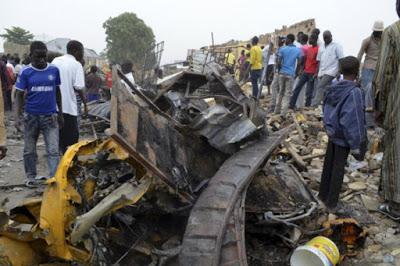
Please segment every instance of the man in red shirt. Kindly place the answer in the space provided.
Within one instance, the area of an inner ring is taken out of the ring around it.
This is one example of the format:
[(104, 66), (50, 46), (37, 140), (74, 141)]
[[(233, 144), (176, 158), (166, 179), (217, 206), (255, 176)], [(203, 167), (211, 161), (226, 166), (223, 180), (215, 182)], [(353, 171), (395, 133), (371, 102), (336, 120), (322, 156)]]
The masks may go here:
[(306, 97), (306, 102), (305, 106), (311, 106), (312, 97), (313, 97), (314, 84), (315, 78), (318, 72), (318, 64), (317, 57), (319, 48), (317, 44), (318, 40), (317, 34), (311, 34), (309, 41), (310, 45), (304, 52), (305, 61), (303, 73), (301, 75), (298, 83), (294, 91), (289, 104), (289, 109), (295, 109), (297, 99), (302, 89), (307, 82), (307, 86)]

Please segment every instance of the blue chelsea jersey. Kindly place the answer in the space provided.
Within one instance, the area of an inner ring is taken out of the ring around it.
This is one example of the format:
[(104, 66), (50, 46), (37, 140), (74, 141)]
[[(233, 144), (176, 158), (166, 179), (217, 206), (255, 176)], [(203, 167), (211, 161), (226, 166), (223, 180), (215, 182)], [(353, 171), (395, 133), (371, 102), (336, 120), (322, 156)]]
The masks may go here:
[(26, 92), (25, 103), (25, 112), (36, 115), (49, 115), (57, 112), (56, 97), (56, 90), (60, 83), (60, 78), (59, 69), (55, 66), (49, 63), (45, 69), (37, 69), (30, 65), (23, 69), (18, 77), (16, 85), (17, 90), (24, 91)]

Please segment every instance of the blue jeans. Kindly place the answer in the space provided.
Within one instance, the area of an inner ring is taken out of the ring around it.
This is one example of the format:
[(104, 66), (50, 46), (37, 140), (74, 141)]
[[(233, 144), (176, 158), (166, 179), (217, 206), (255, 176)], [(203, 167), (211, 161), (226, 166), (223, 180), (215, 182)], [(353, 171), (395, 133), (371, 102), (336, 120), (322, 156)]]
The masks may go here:
[(375, 101), (373, 92), (372, 88), (372, 84), (375, 73), (375, 70), (362, 68), (361, 81), (361, 86), (364, 92), (365, 98), (365, 106), (367, 111), (365, 114), (366, 123), (368, 127), (373, 127), (375, 124), (374, 120), (375, 118), (374, 114), (372, 111), (374, 108), (374, 103)]
[(40, 133), (42, 133), (44, 138), (47, 154), (47, 160), (49, 172), (49, 177), (53, 177), (57, 169), (59, 161), (59, 134), (57, 114), (45, 115), (36, 115), (24, 113), (24, 166), (26, 175), (28, 179), (32, 179), (36, 177), (37, 173), (37, 167), (36, 169), (37, 159), (36, 145)]
[(304, 73), (300, 76), (300, 77), (295, 89), (294, 88), (293, 94), (290, 101), (289, 107), (290, 109), (294, 109), (296, 105), (297, 99), (302, 89), (307, 82), (306, 98), (306, 102), (305, 106), (309, 107), (311, 104), (312, 99), (313, 95), (314, 85), (314, 74)]
[(362, 70), (361, 77), (361, 85), (364, 90), (368, 85), (368, 84), (372, 83), (374, 77), (375, 71), (376, 70), (371, 69), (367, 69), (363, 68)]
[(322, 104), (323, 101), (326, 95), (326, 93), (328, 86), (330, 86), (335, 77), (327, 75), (323, 75), (323, 76), (318, 78), (317, 85), (315, 93), (313, 97), (312, 104), (313, 107), (317, 107)]
[(258, 82), (261, 77), (262, 71), (263, 70), (251, 70), (250, 74), (251, 76), (252, 89), (253, 97), (258, 98), (258, 90), (259, 90), (258, 86)]

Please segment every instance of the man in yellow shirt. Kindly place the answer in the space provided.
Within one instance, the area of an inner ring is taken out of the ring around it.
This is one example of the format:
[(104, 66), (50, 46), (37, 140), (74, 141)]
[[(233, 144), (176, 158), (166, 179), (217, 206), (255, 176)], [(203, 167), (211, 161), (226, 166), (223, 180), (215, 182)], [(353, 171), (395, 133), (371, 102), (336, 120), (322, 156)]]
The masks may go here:
[(228, 49), (228, 51), (226, 55), (225, 56), (225, 64), (228, 71), (232, 76), (234, 73), (234, 68), (236, 59), (234, 54), (233, 54), (231, 49)]
[(259, 96), (259, 91), (258, 82), (261, 77), (262, 71), (262, 51), (260, 47), (258, 45), (259, 39), (256, 35), (252, 40), (252, 46), (250, 50), (250, 63), (251, 69), (250, 73), (253, 90), (253, 97), (258, 98)]

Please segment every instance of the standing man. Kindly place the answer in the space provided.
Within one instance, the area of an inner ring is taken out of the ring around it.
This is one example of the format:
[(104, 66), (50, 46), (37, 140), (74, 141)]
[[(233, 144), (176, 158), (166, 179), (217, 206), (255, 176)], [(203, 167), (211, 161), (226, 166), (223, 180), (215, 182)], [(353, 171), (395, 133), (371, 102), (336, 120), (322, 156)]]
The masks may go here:
[(271, 87), (272, 91), (271, 100), (271, 105), (269, 111), (270, 112), (274, 112), (277, 102), (279, 90), (279, 76), (280, 66), (278, 63), (280, 59), (279, 58), (279, 52), (281, 48), (285, 45), (286, 41), (286, 37), (278, 36), (278, 47), (275, 54), (275, 58), (274, 73), (272, 82)]
[(258, 46), (259, 38), (255, 35), (252, 40), (252, 46), (250, 50), (250, 63), (251, 71), (250, 73), (252, 86), (253, 90), (252, 95), (255, 99), (259, 97), (259, 93), (258, 82), (261, 77), (262, 67), (262, 51), (260, 47)]
[(318, 38), (317, 43), (317, 44), (320, 48), (323, 44), (323, 43), (319, 38), (320, 34), (320, 30), (317, 28), (316, 28), (312, 30), (311, 34), (313, 34), (317, 35), (317, 40)]
[(312, 104), (315, 108), (321, 105), (328, 86), (329, 86), (334, 78), (338, 76), (339, 70), (339, 59), (344, 57), (343, 49), (341, 45), (333, 41), (331, 31), (326, 31), (323, 33), (324, 45), (320, 46), (319, 49), (317, 59), (319, 63), (318, 84), (315, 96)]
[(84, 49), (82, 44), (78, 41), (73, 40), (67, 43), (67, 54), (56, 58), (53, 60), (53, 64), (59, 68), (61, 80), (61, 90), (64, 122), (64, 126), (60, 131), (60, 151), (64, 154), (68, 147), (78, 142), (79, 138), (78, 115), (78, 107), (75, 93), (76, 91), (84, 102), (85, 113), (87, 112), (86, 101), (82, 90), (85, 86), (84, 71), (81, 62), (83, 58)]
[[(58, 68), (46, 62), (47, 54), (47, 47), (43, 42), (37, 41), (33, 41), (30, 47), (30, 52), (32, 60), (32, 64), (21, 71), (16, 84), (16, 102), (15, 115), (16, 127), (19, 130), (24, 95), (25, 93), (24, 120), (24, 166), (26, 175), (28, 179), (26, 185), (30, 187), (38, 184), (36, 163), (37, 163), (36, 143), (41, 132), (43, 135), (46, 147), (49, 173), (49, 178), (53, 177), (57, 169), (59, 161), (59, 124), (62, 127), (63, 122), (62, 115), (61, 92), (59, 87), (60, 83), (60, 77)], [(57, 115), (57, 106), (60, 114), (61, 115)]]
[(250, 56), (251, 44), (247, 44), (246, 46), (245, 55), (245, 70), (243, 82), (248, 82), (250, 74), (250, 67), (251, 69), (250, 60)]
[(246, 70), (246, 66), (245, 62), (246, 62), (245, 50), (243, 50), (242, 49), (241, 54), (238, 60), (239, 72), (239, 82), (242, 82), (243, 78), (244, 80)]
[(302, 47), (302, 43), (301, 43), (303, 38), (304, 32), (300, 32), (302, 31), (298, 32), (297, 36), (297, 40), (292, 43), (298, 48), (301, 48)]
[(302, 55), (301, 49), (296, 47), (294, 44), (295, 37), (292, 33), (286, 36), (286, 46), (279, 50), (278, 59), (278, 69), (280, 69), (278, 76), (279, 80), (278, 98), (277, 103), (275, 109), (275, 114), (280, 114), (282, 108), (282, 114), (285, 115), (289, 107), (289, 102), (292, 95), (293, 86), (295, 77), (296, 76), (297, 68), (301, 61)]
[(102, 80), (100, 76), (97, 73), (98, 69), (97, 66), (92, 65), (94, 66), (91, 66), (90, 71), (86, 78), (87, 99), (88, 102), (92, 101), (96, 101), (100, 99), (100, 89), (102, 84)]
[(263, 50), (263, 72), (265, 72), (265, 77), (262, 82), (263, 84), (265, 80), (265, 84), (268, 88), (268, 95), (272, 94), (271, 93), (270, 89), (273, 79), (274, 73), (275, 57), (273, 49), (274, 51), (274, 46), (273, 42), (270, 42)]
[(376, 21), (373, 26), (373, 30), (372, 35), (365, 39), (362, 43), (360, 50), (358, 54), (358, 59), (360, 63), (365, 53), (365, 59), (363, 67), (361, 74), (361, 85), (363, 90), (365, 94), (366, 114), (367, 125), (370, 127), (374, 127), (374, 117), (373, 113), (374, 101), (374, 97), (372, 91), (372, 83), (375, 72), (376, 66), (378, 60), (380, 49), (381, 39), (382, 33), (384, 29), (384, 23), (381, 21)]
[(363, 40), (360, 50), (358, 54), (358, 59), (361, 63), (365, 53), (365, 59), (362, 71), (361, 80), (361, 84), (364, 90), (368, 84), (372, 83), (379, 55), (382, 35), (384, 29), (384, 25), (383, 21), (376, 21), (373, 26), (373, 30), (372, 35), (367, 38)]
[(291, 97), (289, 108), (294, 110), (296, 106), (297, 99), (303, 87), (307, 82), (306, 101), (305, 107), (307, 107), (311, 105), (314, 87), (314, 82), (317, 75), (318, 65), (317, 57), (319, 49), (317, 44), (318, 38), (316, 34), (312, 34), (309, 41), (310, 45), (306, 50), (303, 50), (305, 61), (303, 73), (301, 75), (299, 81), (294, 90), (292, 98)]
[[(133, 84), (135, 84), (135, 80), (133, 74), (133, 65), (132, 61), (128, 60), (125, 60), (121, 65), (121, 70), (122, 72), (129, 81)], [(123, 80), (122, 79), (122, 83), (128, 88), (129, 88), (128, 84)]]
[(231, 49), (229, 47), (227, 54), (225, 56), (225, 64), (229, 73), (229, 74), (234, 75), (234, 68), (236, 59), (234, 54), (233, 54)]
[(12, 109), (12, 96), (11, 98), (12, 93), (12, 89), (15, 83), (15, 79), (14, 66), (9, 62), (8, 57), (3, 55), (2, 60), (5, 66), (8, 83), (7, 81), (6, 85), (8, 86), (3, 86), (3, 92), (4, 110), (7, 111), (11, 111)]
[(4, 108), (3, 93), (2, 93), (6, 87), (8, 87), (9, 80), (8, 79), (6, 65), (0, 59), (0, 112), (0, 160), (6, 156), (7, 149), (6, 146), (6, 130), (4, 120)]
[[(384, 139), (384, 155), (382, 163), (382, 184), (383, 194), (386, 204), (380, 206), (380, 210), (388, 214), (394, 218), (400, 218), (400, 166), (399, 162), (400, 152), (400, 125), (399, 121), (400, 117), (399, 102), (400, 96), (400, 92), (399, 88), (400, 84), (399, 66), (400, 58), (400, 20), (385, 29), (383, 33), (380, 54), (377, 65), (373, 86), (376, 98), (376, 107), (378, 122), (386, 131)], [(398, 0), (396, 5), (398, 14), (400, 17), (400, 0)]]

